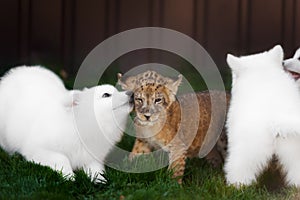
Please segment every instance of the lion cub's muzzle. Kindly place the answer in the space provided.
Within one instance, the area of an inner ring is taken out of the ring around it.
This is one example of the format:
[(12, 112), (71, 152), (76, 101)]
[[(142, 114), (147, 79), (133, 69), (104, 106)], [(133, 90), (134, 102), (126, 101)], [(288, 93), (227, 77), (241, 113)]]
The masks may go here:
[(147, 112), (141, 112), (137, 113), (137, 116), (139, 120), (145, 123), (149, 123), (150, 122), (152, 123), (157, 121), (159, 117), (159, 114), (154, 112), (149, 111)]

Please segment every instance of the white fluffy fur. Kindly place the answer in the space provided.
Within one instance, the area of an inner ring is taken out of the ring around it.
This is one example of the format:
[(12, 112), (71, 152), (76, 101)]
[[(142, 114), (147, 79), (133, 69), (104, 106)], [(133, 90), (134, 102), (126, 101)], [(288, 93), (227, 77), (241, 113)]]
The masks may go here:
[[(131, 108), (128, 102), (129, 98), (124, 92), (118, 92), (112, 85), (106, 85), (98, 86), (80, 91), (76, 90), (72, 91), (66, 90), (62, 82), (55, 74), (50, 71), (40, 67), (27, 67), (23, 66), (12, 69), (3, 77), (0, 83), (0, 146), (9, 153), (17, 152), (23, 155), (26, 159), (62, 172), (63, 175), (73, 178), (73, 170), (81, 168), (93, 178), (98, 175), (99, 180), (104, 178), (98, 174), (103, 173), (104, 167), (103, 162), (106, 155), (111, 150), (113, 146), (121, 137), (126, 124), (127, 118)], [(103, 97), (104, 93), (112, 94), (112, 97)]]
[(238, 58), (228, 54), (227, 61), (232, 71), (233, 81), (232, 90), (232, 94), (227, 122), (228, 136), (228, 157), (225, 164), (225, 170), (227, 183), (237, 186), (251, 184), (267, 165), (273, 154), (277, 155), (286, 173), (286, 180), (288, 184), (300, 186), (300, 93), (297, 85), (292, 77), (284, 71), (282, 64), (283, 58), (283, 50), (279, 45), (270, 50), (270, 51), (254, 55)]

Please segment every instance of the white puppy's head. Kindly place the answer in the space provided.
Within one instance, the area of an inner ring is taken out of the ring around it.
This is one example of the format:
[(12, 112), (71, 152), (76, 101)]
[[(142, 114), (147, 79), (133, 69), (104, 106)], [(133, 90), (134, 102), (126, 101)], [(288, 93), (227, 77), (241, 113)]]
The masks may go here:
[(240, 57), (236, 57), (230, 54), (227, 55), (227, 62), (232, 72), (232, 82), (233, 86), (237, 79), (245, 73), (249, 73), (251, 71), (258, 71), (261, 73), (268, 73), (269, 70), (273, 68), (277, 68), (281, 70), (283, 70), (283, 64), (282, 66), (284, 54), (282, 48), (280, 45), (276, 45), (275, 47), (268, 51), (261, 53), (245, 56)]
[(88, 134), (90, 136), (86, 138), (91, 138), (95, 140), (107, 140), (113, 143), (117, 142), (121, 137), (126, 127), (128, 117), (133, 107), (131, 102), (132, 94), (124, 92), (119, 92), (114, 86), (110, 85), (101, 85), (92, 88), (74, 92), (73, 97), (73, 104), (74, 112), (77, 128), (80, 134), (85, 136)]
[(95, 113), (97, 116), (100, 112), (102, 117), (115, 112), (121, 114), (118, 112), (125, 112), (128, 114), (131, 110), (132, 107), (131, 104), (132, 93), (123, 92), (119, 92), (116, 88), (110, 85), (101, 85), (90, 89), (94, 94), (94, 103)]

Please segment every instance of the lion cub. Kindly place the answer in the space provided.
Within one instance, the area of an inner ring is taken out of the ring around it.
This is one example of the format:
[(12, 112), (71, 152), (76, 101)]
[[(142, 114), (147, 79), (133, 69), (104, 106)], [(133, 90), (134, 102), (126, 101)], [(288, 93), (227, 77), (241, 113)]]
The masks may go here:
[[(136, 116), (134, 121), (136, 132), (136, 140), (132, 151), (130, 157), (143, 153), (150, 153), (153, 149), (157, 149), (161, 148), (169, 153), (169, 169), (172, 169), (174, 173), (173, 176), (178, 178), (178, 183), (182, 182), (181, 178), (184, 173), (186, 157), (195, 157), (199, 156), (199, 151), (209, 128), (211, 125), (214, 132), (218, 131), (222, 131), (224, 118), (220, 117), (222, 112), (227, 112), (219, 108), (215, 109), (220, 111), (212, 115), (211, 104), (211, 99), (210, 95), (214, 95), (216, 102), (221, 101), (221, 92), (204, 92), (193, 94), (188, 94), (182, 95), (176, 98), (176, 94), (183, 77), (179, 75), (177, 80), (173, 80), (162, 76), (154, 71), (147, 71), (135, 76), (128, 77), (126, 80), (122, 80), (122, 75), (118, 73), (119, 83), (123, 89), (134, 93), (134, 103)], [(226, 136), (223, 132), (217, 144), (220, 148), (218, 152), (216, 145), (206, 158), (215, 166), (219, 165), (223, 162), (227, 141)], [(197, 107), (191, 105), (191, 101), (196, 102), (198, 99), (198, 103), (194, 103)], [(196, 114), (195, 110), (199, 112)], [(218, 130), (216, 129), (222, 127)]]

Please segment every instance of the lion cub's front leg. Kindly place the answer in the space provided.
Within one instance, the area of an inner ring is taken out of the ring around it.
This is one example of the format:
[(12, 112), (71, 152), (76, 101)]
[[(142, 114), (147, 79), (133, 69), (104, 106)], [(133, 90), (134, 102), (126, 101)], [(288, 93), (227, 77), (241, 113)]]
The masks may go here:
[(176, 146), (171, 148), (170, 147), (169, 158), (169, 165), (168, 169), (173, 171), (173, 178), (177, 179), (178, 184), (182, 184), (182, 180), (184, 173), (186, 163), (187, 153), (185, 149), (176, 148)]
[(135, 157), (142, 154), (150, 153), (152, 151), (152, 147), (149, 144), (149, 143), (143, 140), (136, 138), (135, 143), (131, 152), (129, 156), (130, 161), (131, 160)]

